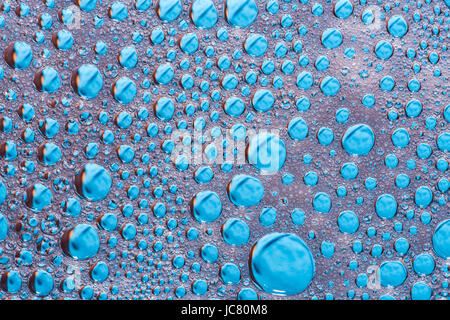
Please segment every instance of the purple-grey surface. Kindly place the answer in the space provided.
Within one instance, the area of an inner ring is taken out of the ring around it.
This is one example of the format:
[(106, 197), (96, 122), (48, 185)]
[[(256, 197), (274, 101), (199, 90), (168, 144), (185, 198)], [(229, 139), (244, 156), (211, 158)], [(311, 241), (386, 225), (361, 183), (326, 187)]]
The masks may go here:
[(448, 158), (450, 149), (450, 94), (448, 82), (449, 1), (293, 0), (120, 0), (1, 0), (0, 5), (0, 299), (383, 299), (409, 300), (448, 299), (450, 244), (450, 222)]

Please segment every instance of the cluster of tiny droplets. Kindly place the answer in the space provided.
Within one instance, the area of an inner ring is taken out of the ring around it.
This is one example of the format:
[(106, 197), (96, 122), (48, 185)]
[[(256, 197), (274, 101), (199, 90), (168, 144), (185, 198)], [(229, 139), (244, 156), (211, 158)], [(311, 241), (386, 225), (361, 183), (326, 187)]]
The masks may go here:
[(448, 61), (450, 1), (446, 0), (322, 0), (74, 0), (2, 0), (0, 6), (0, 299), (448, 299), (450, 228), (448, 157), (450, 151)]

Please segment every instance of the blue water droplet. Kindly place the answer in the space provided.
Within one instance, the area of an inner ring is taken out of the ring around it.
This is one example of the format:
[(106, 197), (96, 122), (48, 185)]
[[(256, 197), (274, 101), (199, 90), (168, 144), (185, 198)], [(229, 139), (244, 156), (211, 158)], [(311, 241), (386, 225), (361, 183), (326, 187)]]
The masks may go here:
[(122, 67), (129, 69), (133, 68), (137, 65), (138, 61), (138, 57), (136, 49), (132, 46), (125, 46), (120, 52), (118, 57), (119, 63), (120, 63)]
[(233, 26), (242, 28), (246, 28), (255, 22), (258, 14), (258, 8), (256, 2), (253, 0), (226, 0), (225, 5), (225, 17), (227, 22)]
[(330, 196), (326, 193), (322, 192), (318, 192), (320, 193), (315, 194), (312, 202), (313, 204), (313, 208), (317, 211), (323, 213), (327, 213), (331, 210), (332, 202)]
[(401, 38), (407, 33), (408, 29), (408, 24), (402, 15), (395, 15), (390, 18), (389, 19), (387, 23), (387, 28), (390, 34), (395, 37), (400, 38)]
[(343, 40), (343, 38), (342, 34), (338, 29), (334, 28), (329, 28), (325, 30), (324, 31), (321, 36), (321, 41), (325, 48), (330, 49), (334, 49), (338, 47), (342, 44)]
[(304, 119), (300, 117), (296, 117), (292, 119), (291, 119), (288, 125), (288, 132), (291, 138), (295, 140), (302, 140), (306, 138), (309, 130), (307, 125)]
[(250, 56), (255, 57), (259, 57), (263, 56), (267, 49), (268, 45), (267, 39), (262, 35), (258, 34), (250, 34), (246, 39), (244, 43), (244, 47), (246, 51)]
[(94, 99), (99, 93), (103, 86), (103, 79), (101, 75), (99, 70), (93, 65), (82, 65), (72, 73), (71, 83), (73, 88), (78, 94), (84, 98), (89, 99)]
[(334, 96), (338, 93), (340, 89), (340, 85), (339, 80), (333, 77), (327, 76), (321, 80), (320, 85), (319, 85), (321, 90), (325, 96)]
[(121, 77), (123, 78), (120, 78), (113, 84), (112, 89), (112, 94), (115, 100), (119, 102), (124, 105), (128, 104), (133, 101), (137, 93), (137, 88), (135, 83), (130, 79), (126, 77)]
[(422, 253), (418, 255), (417, 255), (413, 262), (413, 268), (416, 273), (421, 276), (428, 275), (432, 274), (435, 268), (435, 262), (433, 256), (427, 253)]
[(250, 207), (258, 204), (262, 199), (264, 195), (264, 188), (260, 180), (254, 177), (246, 175), (236, 175), (230, 182), (227, 189), (229, 197), (231, 202), (238, 206)]
[(208, 190), (200, 192), (196, 194), (192, 201), (192, 213), (195, 218), (198, 222), (212, 222), (217, 219), (220, 215), (222, 211), (222, 204), (220, 199), (216, 193)]
[(13, 294), (18, 293), (21, 289), (23, 281), (18, 271), (14, 270), (13, 270), (6, 272), (2, 275), (1, 280), (1, 286), (3, 290), (9, 293)]
[(293, 295), (304, 291), (309, 285), (314, 277), (315, 271), (315, 263), (310, 250), (303, 240), (293, 234), (271, 233), (263, 237), (256, 242), (252, 249), (249, 262), (251, 276), (255, 283), (263, 290), (269, 293), (280, 295)]
[(9, 226), (7, 221), (4, 215), (0, 214), (0, 242), (4, 240), (8, 234), (8, 230)]
[(380, 282), (383, 287), (396, 287), (401, 285), (406, 279), (407, 275), (407, 271), (404, 265), (399, 261), (384, 261), (380, 266), (378, 270), (378, 275)]
[(204, 29), (209, 29), (213, 28), (216, 24), (218, 20), (218, 14), (215, 6), (213, 1), (209, 0), (195, 0), (192, 5), (190, 9), (190, 16), (194, 24), (197, 28)]
[(421, 208), (425, 208), (429, 206), (433, 199), (433, 194), (429, 187), (423, 186), (419, 186), (416, 191), (414, 198), (415, 204)]
[(373, 131), (369, 125), (363, 124), (358, 124), (348, 128), (345, 132), (342, 138), (342, 145), (344, 149), (348, 154), (353, 155), (363, 156), (368, 154), (372, 148), (375, 142), (375, 136)]
[(346, 19), (350, 17), (350, 16), (353, 12), (353, 5), (351, 1), (349, 0), (338, 0), (335, 4), (333, 9), (336, 16), (341, 19)]
[(263, 132), (254, 136), (250, 141), (247, 152), (248, 162), (264, 173), (274, 173), (281, 169), (286, 159), (286, 148), (284, 142), (275, 134), (267, 132)]
[(29, 66), (31, 62), (33, 57), (33, 53), (30, 45), (24, 42), (14, 42), (7, 46), (4, 52), (4, 56), (5, 60), (10, 67), (19, 70), (24, 70)]
[(54, 287), (54, 280), (52, 276), (47, 272), (39, 269), (39, 270), (34, 271), (31, 275), (29, 279), (29, 286), (30, 290), (38, 296), (42, 297), (46, 296), (50, 294)]
[(177, 19), (181, 13), (183, 8), (180, 0), (158, 0), (156, 4), (156, 11), (160, 19), (165, 22), (169, 22), (169, 23)]
[(61, 30), (57, 32), (55, 32), (52, 36), (52, 41), (55, 47), (60, 50), (65, 51), (71, 49), (74, 43), (74, 40), (71, 32), (67, 30)]
[(161, 97), (155, 102), (154, 107), (154, 111), (157, 118), (164, 121), (169, 121), (173, 116), (175, 110), (175, 106), (173, 101), (170, 98), (166, 97)]
[(94, 257), (98, 252), (100, 248), (100, 239), (98, 233), (96, 229), (90, 225), (84, 224), (79, 224), (71, 229), (66, 231), (61, 239), (61, 246), (63, 250), (67, 255), (76, 260), (85, 260)]
[(101, 261), (100, 261), (93, 265), (90, 269), (90, 275), (93, 281), (98, 282), (102, 282), (106, 281), (109, 275), (109, 270), (108, 266), (105, 262)]
[(230, 218), (232, 219), (228, 219), (222, 227), (222, 233), (225, 243), (234, 246), (241, 246), (249, 241), (250, 234), (250, 230), (247, 224), (242, 220), (234, 218)]
[(235, 264), (231, 263), (225, 263), (220, 269), (220, 275), (222, 280), (225, 284), (234, 285), (239, 283), (240, 282), (241, 274), (239, 269)]
[(55, 144), (51, 143), (44, 143), (38, 150), (38, 159), (45, 164), (51, 166), (55, 164), (61, 159), (62, 155), (61, 149)]
[(259, 217), (259, 221), (262, 226), (267, 227), (268, 227), (274, 224), (276, 220), (276, 209), (272, 207), (266, 207), (268, 208), (263, 208)]
[(112, 179), (109, 173), (101, 166), (97, 164), (92, 163), (88, 163), (81, 168), (75, 177), (75, 185), (77, 193), (81, 196), (85, 198), (90, 201), (99, 201), (104, 199), (109, 193), (111, 189), (112, 183)]
[(50, 205), (52, 201), (52, 193), (50, 189), (43, 184), (37, 183), (27, 189), (25, 202), (28, 207), (32, 210), (36, 212), (41, 211)]
[(353, 234), (354, 233), (358, 230), (359, 226), (359, 220), (357, 215), (352, 211), (344, 211), (339, 214), (338, 218), (338, 222), (339, 230), (343, 233)]
[(441, 222), (436, 228), (433, 234), (432, 240), (434, 252), (439, 256), (444, 259), (448, 259), (450, 256), (450, 220), (448, 219)]
[(397, 202), (393, 196), (389, 194), (383, 194), (377, 198), (375, 205), (376, 212), (379, 217), (383, 219), (392, 219), (395, 215), (397, 211), (397, 206), (398, 206)]
[(432, 295), (432, 290), (430, 286), (423, 282), (417, 282), (412, 286), (411, 291), (411, 299), (414, 300), (430, 300), (430, 299)]
[(39, 91), (49, 93), (54, 93), (60, 88), (61, 84), (60, 76), (56, 70), (50, 67), (48, 67), (44, 69), (35, 74), (34, 81), (34, 83), (36, 87)]
[(255, 109), (256, 110), (262, 112), (266, 112), (272, 108), (275, 102), (275, 98), (270, 90), (264, 89), (258, 89), (254, 94), (252, 98), (252, 104)]

